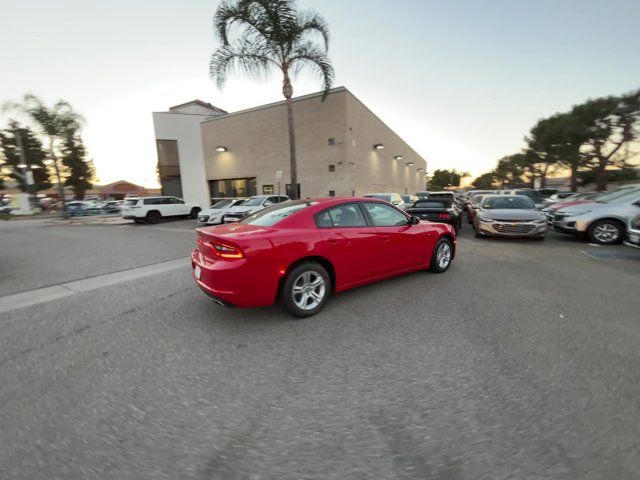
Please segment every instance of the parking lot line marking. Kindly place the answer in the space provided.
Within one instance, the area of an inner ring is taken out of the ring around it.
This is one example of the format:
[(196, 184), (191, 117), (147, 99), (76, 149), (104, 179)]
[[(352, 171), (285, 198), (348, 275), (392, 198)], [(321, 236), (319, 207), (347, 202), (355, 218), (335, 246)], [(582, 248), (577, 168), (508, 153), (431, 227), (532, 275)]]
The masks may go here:
[(170, 271), (187, 266), (190, 256), (152, 264), (121, 271), (96, 276), (52, 286), (9, 295), (0, 298), (0, 313), (6, 312), (55, 300), (79, 293), (86, 292), (140, 278)]

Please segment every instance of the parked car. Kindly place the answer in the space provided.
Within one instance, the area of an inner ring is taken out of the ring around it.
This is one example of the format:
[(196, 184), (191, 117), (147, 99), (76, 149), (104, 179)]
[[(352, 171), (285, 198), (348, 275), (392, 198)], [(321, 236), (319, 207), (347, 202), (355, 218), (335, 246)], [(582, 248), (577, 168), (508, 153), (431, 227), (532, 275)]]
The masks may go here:
[(119, 213), (122, 205), (123, 201), (119, 200), (112, 200), (114, 201), (109, 201), (105, 202), (101, 208), (105, 213)]
[(495, 194), (498, 192), (495, 190), (474, 190), (467, 192), (465, 199), (465, 203), (463, 207), (463, 210), (468, 211), (468, 209), (473, 201), (473, 197), (477, 195), (486, 194)]
[(511, 189), (503, 191), (504, 194), (509, 195), (522, 195), (528, 197), (535, 204), (536, 208), (543, 209), (546, 205), (543, 199), (536, 190), (532, 189)]
[(396, 193), (371, 193), (363, 196), (366, 198), (374, 198), (378, 199), (383, 200), (396, 206), (400, 207), (404, 202), (400, 194)]
[(542, 199), (546, 199), (550, 197), (559, 193), (559, 190), (555, 188), (541, 188), (533, 190), (536, 192), (537, 196), (541, 198)]
[(222, 223), (227, 223), (236, 222), (249, 215), (263, 209), (276, 204), (289, 200), (289, 197), (285, 196), (269, 195), (262, 195), (260, 196), (253, 196), (246, 200), (240, 205), (228, 208), (225, 212), (222, 219)]
[(94, 203), (89, 201), (84, 201), (75, 200), (66, 203), (67, 212), (69, 216), (81, 216), (98, 215), (103, 213), (102, 209)]
[(431, 222), (444, 223), (451, 225), (457, 231), (462, 227), (462, 212), (454, 206), (453, 199), (442, 196), (438, 197), (431, 197), (418, 199), (410, 207), (405, 210), (408, 214), (418, 217), (422, 220), (426, 220)]
[(543, 208), (542, 210), (547, 217), (548, 223), (551, 224), (556, 211), (571, 206), (587, 203), (591, 203), (598, 198), (608, 193), (609, 192), (591, 192), (585, 193), (575, 194), (575, 196), (568, 197), (562, 201), (555, 203)]
[(418, 196), (405, 194), (406, 195), (400, 195), (402, 199), (403, 203), (399, 206), (404, 210), (405, 210), (411, 206), (418, 198)]
[(209, 208), (201, 211), (198, 216), (198, 224), (214, 225), (223, 223), (223, 219), (224, 213), (228, 211), (230, 208), (240, 206), (246, 201), (246, 198), (231, 198), (220, 200), (215, 203)]
[(369, 198), (328, 198), (298, 200), (279, 204), (252, 214), (234, 225), (222, 225), (197, 229), (197, 247), (192, 254), (193, 275), (197, 285), (217, 303), (224, 306), (251, 307), (271, 305), (280, 299), (287, 310), (296, 317), (307, 317), (318, 313), (325, 305), (331, 294), (408, 272), (427, 269), (440, 274), (448, 269), (455, 255), (456, 237), (454, 229), (448, 225), (424, 222), (381, 200)]
[(626, 237), (624, 244), (628, 246), (640, 249), (640, 214), (639, 214), (629, 220), (627, 228)]
[(547, 204), (551, 204), (559, 202), (564, 200), (568, 198), (574, 197), (581, 194), (570, 192), (561, 192), (550, 195), (549, 197), (543, 197), (543, 201)]
[(173, 217), (196, 218), (200, 210), (200, 205), (193, 203), (186, 203), (181, 199), (170, 196), (140, 197), (127, 198), (122, 206), (120, 212), (123, 219), (133, 219), (137, 224), (146, 223), (155, 224), (163, 218)]
[(576, 205), (558, 210), (554, 215), (552, 224), (555, 231), (575, 235), (585, 235), (591, 243), (607, 245), (617, 244), (623, 242), (626, 226), (629, 220), (640, 213), (640, 187), (631, 189), (621, 189), (602, 196), (591, 203)]
[(473, 225), (473, 221), (477, 210), (479, 207), (479, 203), (485, 195), (489, 195), (498, 194), (495, 192), (475, 192), (469, 196), (466, 206), (466, 214), (468, 223)]
[(545, 215), (537, 209), (532, 200), (528, 196), (512, 194), (508, 195), (484, 195), (474, 218), (475, 238), (482, 238), (486, 236), (529, 237), (539, 240), (544, 240), (548, 227)]

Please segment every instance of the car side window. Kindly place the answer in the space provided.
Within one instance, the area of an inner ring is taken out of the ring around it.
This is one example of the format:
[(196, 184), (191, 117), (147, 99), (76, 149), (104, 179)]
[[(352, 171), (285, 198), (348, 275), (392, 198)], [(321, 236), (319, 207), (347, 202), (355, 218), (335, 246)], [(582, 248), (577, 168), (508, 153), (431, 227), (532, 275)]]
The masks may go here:
[(171, 204), (184, 204), (184, 202), (177, 198), (173, 197), (169, 199)]
[(381, 227), (398, 226), (408, 225), (408, 219), (405, 215), (394, 208), (381, 203), (365, 202), (364, 205), (375, 226)]
[(320, 213), (315, 217), (316, 225), (322, 228), (338, 228), (361, 227), (366, 226), (366, 221), (361, 210), (357, 204), (346, 204), (332, 208)]

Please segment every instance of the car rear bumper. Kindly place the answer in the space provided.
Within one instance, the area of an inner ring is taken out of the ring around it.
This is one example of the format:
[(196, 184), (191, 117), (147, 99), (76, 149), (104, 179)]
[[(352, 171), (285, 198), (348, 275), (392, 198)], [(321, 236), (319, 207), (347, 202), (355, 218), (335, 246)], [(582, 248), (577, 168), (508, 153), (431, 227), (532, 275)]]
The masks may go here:
[[(264, 270), (255, 270), (246, 259), (209, 261), (196, 248), (191, 254), (192, 273), (194, 280), (199, 287), (217, 303), (224, 306), (247, 307), (269, 306), (274, 303), (278, 289), (279, 278), (276, 272), (265, 275)], [(196, 265), (200, 270), (200, 277), (196, 277)]]
[(491, 236), (510, 237), (540, 237), (545, 236), (548, 229), (548, 223), (517, 222), (491, 222), (477, 221), (477, 227), (480, 233)]

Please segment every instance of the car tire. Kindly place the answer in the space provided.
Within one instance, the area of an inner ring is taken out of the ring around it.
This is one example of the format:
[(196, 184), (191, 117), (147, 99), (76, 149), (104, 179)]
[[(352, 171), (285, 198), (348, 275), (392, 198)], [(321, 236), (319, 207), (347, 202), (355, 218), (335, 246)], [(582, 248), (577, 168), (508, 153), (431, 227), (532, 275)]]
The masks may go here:
[(144, 218), (139, 219), (138, 218), (134, 219), (135, 224), (142, 224), (146, 221), (145, 220)]
[(453, 259), (453, 243), (447, 238), (442, 238), (437, 242), (432, 254), (429, 270), (435, 273), (443, 273), (449, 268)]
[[(285, 280), (281, 292), (281, 300), (286, 310), (295, 317), (304, 318), (317, 314), (325, 305), (328, 300), (332, 290), (332, 286), (330, 276), (323, 266), (315, 262), (305, 262), (295, 267), (290, 271)], [(313, 292), (320, 297), (315, 299), (308, 294)]]
[(474, 233), (475, 238), (476, 238), (480, 239), (485, 238), (485, 234), (484, 236), (479, 230), (474, 228), (475, 232)]
[(197, 218), (201, 208), (195, 207), (191, 210), (189, 217), (192, 219), (196, 219)]
[(150, 224), (157, 224), (160, 220), (162, 217), (160, 213), (156, 211), (152, 211), (148, 212), (145, 218), (146, 222)]
[(593, 222), (587, 229), (587, 237), (590, 242), (601, 245), (612, 245), (621, 243), (623, 241), (625, 233), (625, 226), (619, 221), (611, 219), (604, 219)]

